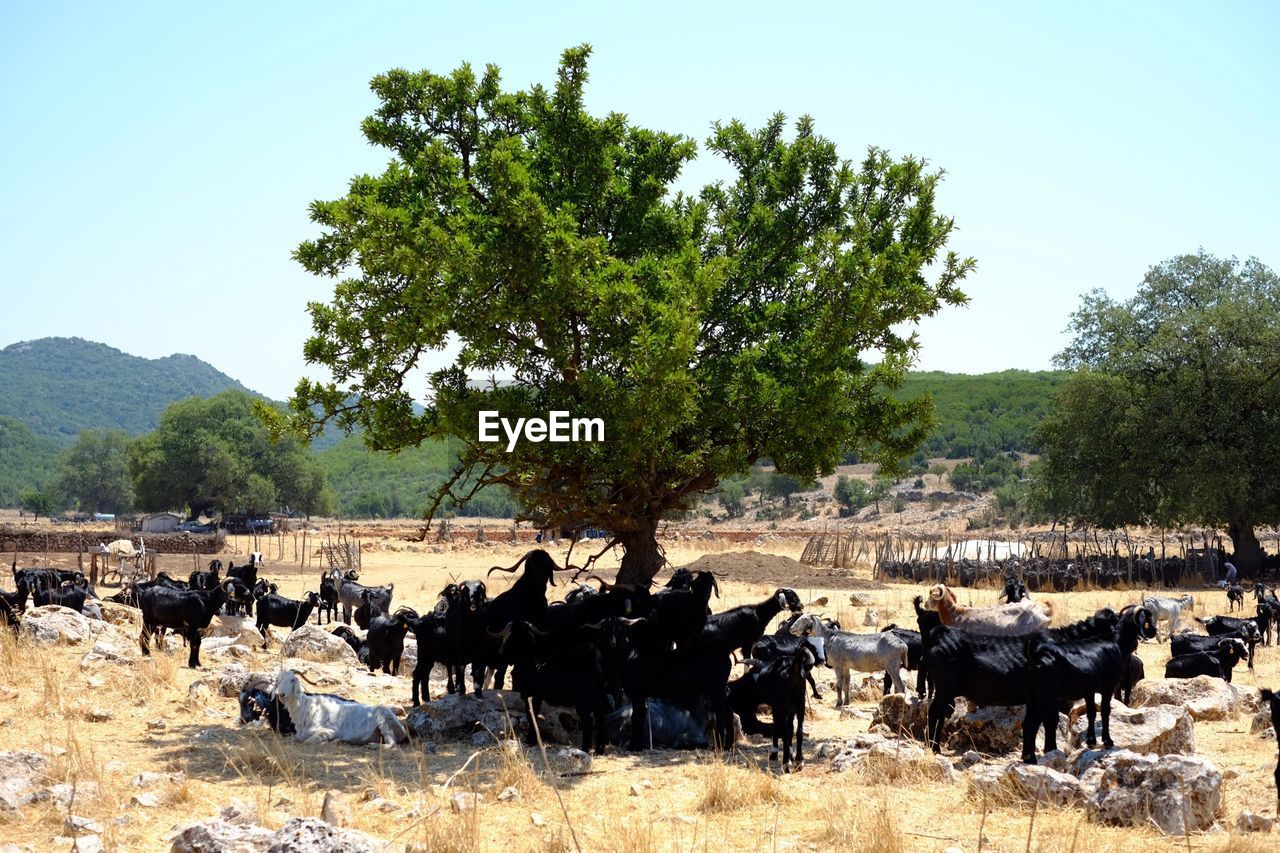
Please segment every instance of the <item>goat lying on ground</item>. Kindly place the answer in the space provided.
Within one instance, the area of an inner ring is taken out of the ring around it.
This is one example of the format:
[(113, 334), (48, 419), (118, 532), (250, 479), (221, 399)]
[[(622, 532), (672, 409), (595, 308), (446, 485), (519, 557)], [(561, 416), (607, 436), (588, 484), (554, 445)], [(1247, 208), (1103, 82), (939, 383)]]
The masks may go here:
[(403, 723), (386, 706), (370, 706), (341, 697), (328, 694), (309, 694), (303, 689), (299, 675), (288, 669), (279, 674), (276, 684), (276, 695), (289, 714), (297, 730), (294, 737), (304, 742), (337, 741), (355, 744), (382, 743), (394, 745), (408, 740), (409, 734)]
[[(1166, 636), (1171, 637), (1177, 630), (1180, 619), (1184, 610), (1189, 611), (1194, 608), (1194, 599), (1192, 595), (1188, 594), (1175, 598), (1149, 596), (1143, 599), (1142, 605), (1150, 610), (1159, 628), (1159, 623), (1163, 621), (1169, 623), (1168, 633)], [(1161, 638), (1157, 629), (1157, 642)]]
[(1215, 652), (1218, 648), (1218, 640), (1226, 638), (1242, 639), (1248, 649), (1247, 664), (1249, 669), (1254, 669), (1254, 657), (1256, 646), (1262, 636), (1255, 620), (1219, 616), (1204, 620), (1198, 620), (1207, 628), (1208, 636), (1181, 632), (1171, 638), (1171, 653), (1174, 657), (1201, 651)]
[(332, 635), (338, 637), (348, 644), (356, 654), (361, 665), (367, 666), (369, 659), (369, 650), (366, 640), (357, 635), (350, 627), (344, 624), (340, 624), (330, 631)]
[(892, 681), (894, 692), (906, 693), (900, 670), (908, 661), (908, 646), (891, 631), (872, 634), (857, 634), (841, 631), (829, 631), (815, 614), (804, 614), (791, 625), (791, 633), (796, 636), (810, 635), (823, 639), (823, 649), (828, 665), (836, 670), (837, 708), (847, 704), (852, 698), (852, 672), (885, 672)]
[(958, 603), (953, 592), (943, 584), (938, 584), (930, 589), (925, 607), (938, 612), (943, 625), (964, 630), (970, 633), (997, 636), (1023, 636), (1048, 627), (1053, 611), (1053, 602), (1038, 603), (1027, 599), (1011, 604), (976, 607), (969, 607)]
[(1165, 678), (1193, 678), (1199, 675), (1208, 675), (1221, 678), (1229, 684), (1232, 679), (1232, 672), (1235, 664), (1247, 657), (1247, 649), (1243, 641), (1233, 638), (1223, 638), (1218, 641), (1218, 650), (1211, 652), (1196, 652), (1172, 658), (1166, 665)]
[(283, 735), (295, 734), (296, 730), (288, 711), (275, 694), (273, 685), (249, 686), (240, 693), (240, 719), (242, 724), (248, 724), (264, 717), (271, 730)]

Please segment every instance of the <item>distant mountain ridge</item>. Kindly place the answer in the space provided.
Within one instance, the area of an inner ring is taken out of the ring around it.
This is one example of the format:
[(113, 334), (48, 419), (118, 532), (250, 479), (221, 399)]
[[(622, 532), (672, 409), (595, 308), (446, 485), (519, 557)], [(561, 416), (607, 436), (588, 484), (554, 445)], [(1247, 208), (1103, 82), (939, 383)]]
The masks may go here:
[(51, 439), (61, 446), (70, 446), (82, 429), (121, 429), (134, 436), (154, 429), (163, 410), (174, 401), (193, 396), (207, 397), (232, 388), (262, 396), (193, 355), (177, 354), (153, 360), (131, 355), (109, 346), (79, 338), (53, 337), (15, 343), (0, 350), (0, 415), (22, 421), (36, 436)]

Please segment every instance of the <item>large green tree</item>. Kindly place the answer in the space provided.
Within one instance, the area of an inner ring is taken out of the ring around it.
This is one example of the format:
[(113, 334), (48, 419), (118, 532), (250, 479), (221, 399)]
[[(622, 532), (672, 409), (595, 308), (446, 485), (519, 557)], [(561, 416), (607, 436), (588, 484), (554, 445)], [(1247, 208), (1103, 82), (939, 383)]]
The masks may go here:
[(1074, 371), (1036, 435), (1044, 455), (1033, 493), (1042, 508), (1057, 516), (1108, 528), (1129, 524), (1179, 525), (1191, 523), (1225, 527), (1233, 542), (1239, 569), (1252, 574), (1262, 555), (1255, 527), (1280, 522), (1280, 323), (1280, 277), (1258, 261), (1217, 258), (1202, 252), (1173, 258), (1150, 269), (1133, 299), (1119, 303), (1098, 290), (1088, 295), (1072, 320), (1073, 341), (1058, 359)]
[[(808, 480), (831, 471), (848, 447), (887, 465), (914, 449), (929, 430), (929, 401), (893, 399), (918, 346), (910, 324), (964, 298), (957, 285), (974, 264), (944, 249), (954, 223), (934, 208), (939, 175), (920, 160), (870, 148), (858, 164), (843, 159), (806, 116), (789, 127), (781, 114), (754, 130), (737, 121), (715, 123), (706, 146), (726, 176), (691, 192), (679, 191), (682, 172), (699, 148), (685, 136), (634, 126), (622, 112), (594, 116), (583, 107), (589, 47), (565, 50), (554, 86), (504, 91), (496, 66), (478, 75), (466, 64), (447, 75), (393, 70), (372, 80), (380, 106), (362, 125), (366, 139), (392, 153), (384, 173), (354, 177), (344, 198), (312, 203), (311, 216), (324, 233), (296, 249), (296, 258), (308, 271), (339, 280), (331, 302), (310, 304), (314, 333), (304, 347), (307, 360), (331, 370), (331, 382), (301, 381), (291, 402), (295, 427), (315, 430), (329, 418), (348, 430), (360, 426), (370, 447), (393, 450), (450, 435), (462, 440), (456, 475), (437, 489), (427, 515), (492, 483), (509, 486), (522, 502), (522, 516), (561, 526), (602, 525), (625, 547), (621, 578), (648, 581), (663, 563), (654, 535), (662, 518), (690, 508), (723, 478), (769, 456), (780, 472)], [(561, 410), (606, 421), (604, 443), (482, 443), (477, 432), (480, 410), (496, 410), (510, 420)], [(424, 358), (432, 352), (453, 362), (423, 379)], [(482, 384), (473, 379), (504, 374), (515, 382)]]
[(157, 429), (135, 441), (129, 461), (139, 507), (148, 510), (188, 508), (192, 517), (214, 512), (263, 512), (282, 509), (312, 514), (327, 512), (333, 499), (314, 454), (289, 436), (274, 440), (261, 420), (254, 413), (254, 400), (242, 391), (227, 391), (205, 399), (194, 397), (175, 402), (164, 411)]
[(128, 464), (130, 439), (125, 432), (117, 430), (85, 430), (80, 433), (76, 443), (64, 455), (61, 461), (62, 469), (59, 484), (60, 491), (84, 512), (121, 513), (130, 508), (133, 502), (133, 493)]

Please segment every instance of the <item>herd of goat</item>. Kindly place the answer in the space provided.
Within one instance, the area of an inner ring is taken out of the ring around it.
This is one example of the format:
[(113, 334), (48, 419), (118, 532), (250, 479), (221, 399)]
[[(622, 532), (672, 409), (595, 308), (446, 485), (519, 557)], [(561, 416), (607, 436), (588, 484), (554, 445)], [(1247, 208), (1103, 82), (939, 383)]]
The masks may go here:
[[(714, 574), (678, 569), (662, 588), (610, 583), (594, 576), (570, 589), (562, 602), (547, 599), (559, 568), (547, 552), (534, 549), (505, 571), (524, 570), (507, 591), (490, 598), (484, 580), (448, 583), (430, 613), (391, 607), (394, 586), (364, 586), (355, 571), (325, 573), (318, 589), (295, 601), (257, 577), (262, 557), (225, 569), (216, 560), (183, 583), (163, 573), (108, 599), (139, 608), (142, 617), (141, 650), (149, 655), (149, 640), (170, 630), (188, 642), (190, 667), (199, 667), (200, 638), (218, 612), (255, 616), (266, 646), (271, 626), (294, 630), (315, 619), (343, 622), (332, 629), (369, 669), (397, 676), (408, 633), (417, 639), (417, 662), (412, 673), (411, 702), (429, 701), (428, 677), (436, 663), (446, 667), (446, 692), (465, 694), (468, 665), (474, 692), (504, 687), (507, 671), (524, 704), (531, 740), (542, 704), (574, 707), (580, 720), (583, 751), (604, 749), (607, 717), (629, 706), (631, 724), (618, 743), (633, 750), (661, 745), (665, 722), (650, 720), (651, 711), (680, 714), (709, 733), (711, 746), (733, 743), (735, 717), (744, 733), (772, 737), (771, 761), (780, 758), (783, 772), (802, 765), (807, 692), (821, 698), (811, 670), (822, 663), (835, 671), (837, 707), (851, 701), (853, 673), (884, 674), (884, 691), (906, 692), (901, 670), (916, 671), (916, 693), (928, 699), (927, 740), (936, 753), (959, 696), (978, 706), (1025, 706), (1022, 759), (1036, 763), (1036, 734), (1043, 728), (1045, 752), (1054, 750), (1059, 714), (1083, 699), (1088, 720), (1086, 743), (1111, 748), (1110, 709), (1113, 695), (1125, 702), (1144, 671), (1135, 650), (1143, 640), (1159, 640), (1162, 623), (1173, 654), (1165, 668), (1165, 678), (1217, 677), (1229, 682), (1239, 661), (1252, 668), (1257, 644), (1268, 644), (1280, 623), (1280, 599), (1260, 581), (1253, 587), (1256, 615), (1196, 618), (1208, 635), (1177, 631), (1194, 605), (1192, 596), (1146, 598), (1117, 612), (1106, 608), (1064, 627), (1050, 627), (1053, 604), (1031, 599), (1022, 580), (1008, 578), (997, 605), (965, 607), (942, 582), (913, 599), (917, 630), (892, 625), (871, 633), (854, 633), (805, 609), (796, 591), (781, 587), (762, 601), (712, 613), (711, 604), (720, 591)], [(296, 673), (284, 671), (274, 684), (256, 685), (241, 696), (242, 720), (265, 717), (272, 729), (304, 739), (401, 742), (409, 735), (390, 709), (303, 690)], [(0, 619), (17, 625), (28, 600), (92, 613), (94, 594), (81, 573), (50, 569), (16, 569), (16, 593), (0, 593)], [(1231, 585), (1227, 590), (1228, 611), (1244, 607), (1245, 588)], [(731, 679), (735, 653), (747, 664), (746, 674)], [(1275, 714), (1280, 714), (1280, 699), (1264, 690)], [(769, 723), (756, 716), (763, 705), (771, 710)], [(784, 617), (774, 634), (766, 631), (779, 615)]]

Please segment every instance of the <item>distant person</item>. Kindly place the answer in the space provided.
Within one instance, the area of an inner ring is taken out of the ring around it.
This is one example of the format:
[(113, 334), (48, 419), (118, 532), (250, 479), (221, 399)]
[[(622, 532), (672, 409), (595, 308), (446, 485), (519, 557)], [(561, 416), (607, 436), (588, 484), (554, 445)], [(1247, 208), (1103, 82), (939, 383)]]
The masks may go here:
[(1231, 586), (1236, 584), (1238, 572), (1235, 566), (1229, 561), (1224, 563), (1225, 573), (1226, 586)]
[(1146, 558), (1149, 562), (1154, 562), (1155, 554), (1154, 548), (1153, 546), (1149, 548), (1147, 553)]

